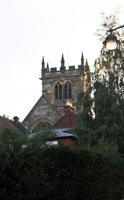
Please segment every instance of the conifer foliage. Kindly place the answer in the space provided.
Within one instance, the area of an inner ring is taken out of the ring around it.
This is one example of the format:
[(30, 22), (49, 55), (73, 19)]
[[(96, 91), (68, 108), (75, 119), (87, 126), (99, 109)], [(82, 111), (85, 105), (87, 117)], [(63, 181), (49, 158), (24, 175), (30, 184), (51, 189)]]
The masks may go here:
[[(90, 145), (98, 143), (99, 139), (104, 138), (106, 141), (114, 143), (118, 146), (120, 152), (124, 154), (124, 96), (124, 41), (124, 32), (120, 31), (113, 32), (121, 39), (121, 43), (118, 46), (116, 50), (111, 51), (107, 50), (105, 46), (102, 47), (99, 58), (95, 60), (94, 67), (94, 71), (92, 74), (92, 92), (93, 96), (92, 98), (92, 102), (89, 106), (89, 109), (92, 110), (93, 115), (92, 116), (92, 124), (90, 119), (90, 123), (85, 123), (82, 129), (77, 131), (82, 138), (85, 134), (83, 132), (85, 126), (85, 131), (90, 129), (89, 136), (91, 138), (91, 131), (93, 136)], [(102, 28), (98, 30), (98, 34), (103, 41), (108, 33), (107, 30), (114, 28), (118, 26), (117, 20), (115, 15), (108, 16), (110, 17), (105, 17), (102, 24)], [(82, 125), (86, 121), (80, 118), (80, 122), (82, 120)], [(89, 96), (91, 99), (91, 95), (89, 92)]]

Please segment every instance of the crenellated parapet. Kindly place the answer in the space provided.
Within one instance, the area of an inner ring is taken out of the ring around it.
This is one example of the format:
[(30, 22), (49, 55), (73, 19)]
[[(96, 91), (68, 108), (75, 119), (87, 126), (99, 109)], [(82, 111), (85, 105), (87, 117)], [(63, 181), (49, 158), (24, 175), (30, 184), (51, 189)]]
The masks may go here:
[(44, 57), (42, 58), (41, 69), (41, 77), (40, 79), (42, 80), (48, 77), (50, 78), (51, 75), (53, 78), (53, 72), (55, 77), (56, 75), (58, 78), (58, 75), (63, 74), (66, 76), (66, 75), (69, 76), (69, 74), (74, 75), (81, 74), (84, 68), (84, 60), (83, 55), (82, 53), (81, 60), (81, 64), (76, 67), (75, 65), (70, 66), (66, 67), (65, 64), (64, 55), (62, 54), (61, 62), (61, 66), (59, 68), (55, 67), (51, 67), (51, 69), (48, 64), (48, 62), (46, 66), (45, 65)]

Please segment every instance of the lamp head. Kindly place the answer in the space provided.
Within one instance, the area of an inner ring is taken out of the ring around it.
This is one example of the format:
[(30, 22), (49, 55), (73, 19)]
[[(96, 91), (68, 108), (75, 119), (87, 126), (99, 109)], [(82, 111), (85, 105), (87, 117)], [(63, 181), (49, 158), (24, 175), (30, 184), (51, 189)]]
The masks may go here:
[(110, 33), (106, 38), (104, 42), (103, 43), (106, 47), (108, 50), (115, 50), (116, 49), (118, 44), (120, 44), (120, 41), (116, 39), (118, 38), (114, 35), (114, 34)]

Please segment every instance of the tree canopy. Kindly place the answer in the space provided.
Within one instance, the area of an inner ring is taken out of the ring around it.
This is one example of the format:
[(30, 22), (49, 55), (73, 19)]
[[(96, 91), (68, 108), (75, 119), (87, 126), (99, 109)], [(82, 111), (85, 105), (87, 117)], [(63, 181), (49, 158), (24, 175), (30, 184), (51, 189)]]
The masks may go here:
[[(77, 128), (77, 133), (80, 142), (83, 146), (85, 144), (89, 146), (97, 145), (101, 139), (110, 143), (114, 143), (118, 148), (120, 153), (124, 153), (124, 43), (122, 42), (124, 39), (124, 33), (120, 31), (116, 31), (115, 34), (121, 38), (121, 45), (118, 45), (117, 49), (113, 51), (108, 51), (104, 45), (101, 50), (99, 58), (96, 59), (94, 65), (94, 71), (92, 74), (91, 91), (87, 95), (87, 99), (84, 94), (80, 95), (79, 102), (81, 106), (81, 95), (82, 97), (82, 105), (83, 111), (80, 112), (79, 117), (79, 124)], [(118, 22), (115, 15), (111, 15), (104, 18), (101, 28), (98, 30), (98, 34), (102, 40), (106, 37), (107, 31), (111, 28), (115, 28), (118, 24)]]

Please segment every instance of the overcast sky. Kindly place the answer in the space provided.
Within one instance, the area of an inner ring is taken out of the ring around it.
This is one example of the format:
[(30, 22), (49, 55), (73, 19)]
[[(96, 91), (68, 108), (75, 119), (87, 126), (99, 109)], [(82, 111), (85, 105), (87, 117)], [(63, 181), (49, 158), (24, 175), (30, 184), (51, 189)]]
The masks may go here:
[(24, 119), (30, 110), (41, 96), (41, 81), (39, 80), (41, 67), (42, 56), (45, 56), (45, 62), (49, 62), (50, 67), (59, 67), (62, 53), (64, 54), (66, 66), (80, 64), (81, 53), (83, 51), (85, 59), (87, 58), (91, 68), (93, 65), (94, 61), (99, 55), (101, 44), (99, 40), (95, 35), (96, 30), (100, 27), (101, 22), (101, 14), (103, 11), (107, 15), (113, 13), (113, 10), (119, 10), (120, 25), (124, 24), (124, 5), (123, 0), (92, 0), (94, 1), (88, 0), (0, 0), (0, 115), (6, 114), (5, 115), (12, 119), (14, 115), (19, 117), (21, 122)]

